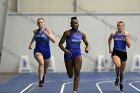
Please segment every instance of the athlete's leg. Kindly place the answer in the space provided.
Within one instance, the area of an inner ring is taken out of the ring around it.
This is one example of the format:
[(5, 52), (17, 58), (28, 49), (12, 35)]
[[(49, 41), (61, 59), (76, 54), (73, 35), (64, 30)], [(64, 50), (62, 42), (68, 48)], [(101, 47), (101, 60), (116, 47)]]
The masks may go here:
[(43, 84), (44, 82), (45, 76), (47, 72), (48, 67), (50, 63), (50, 59), (44, 59), (44, 74), (42, 80)]
[(115, 66), (116, 75), (116, 79), (114, 84), (116, 85), (114, 86), (118, 86), (120, 75), (120, 69)]
[(80, 72), (82, 64), (82, 56), (80, 55), (76, 57), (74, 61), (74, 82), (73, 91), (77, 91), (78, 89), (80, 78)]
[(120, 75), (120, 83), (122, 83), (123, 82), (124, 72), (126, 64), (126, 62), (124, 61), (122, 62), (121, 62)]
[(115, 66), (116, 77), (119, 78), (120, 74), (120, 69)]
[(41, 83), (44, 73), (44, 62), (43, 55), (40, 53), (36, 53), (34, 56), (37, 61), (38, 61), (39, 65), (39, 69), (38, 70), (40, 83)]
[(115, 55), (112, 57), (112, 58), (115, 65), (116, 76), (115, 85), (116, 86), (118, 86), (120, 73), (121, 61), (119, 57)]
[(120, 89), (122, 92), (123, 88), (123, 84), (124, 72), (126, 64), (126, 62), (124, 61), (122, 62), (121, 62), (120, 75)]
[(72, 60), (65, 60), (65, 64), (68, 77), (71, 78), (73, 77), (73, 64)]
[(112, 57), (113, 61), (116, 67), (119, 68), (121, 67), (121, 61), (119, 57), (115, 55), (113, 56)]

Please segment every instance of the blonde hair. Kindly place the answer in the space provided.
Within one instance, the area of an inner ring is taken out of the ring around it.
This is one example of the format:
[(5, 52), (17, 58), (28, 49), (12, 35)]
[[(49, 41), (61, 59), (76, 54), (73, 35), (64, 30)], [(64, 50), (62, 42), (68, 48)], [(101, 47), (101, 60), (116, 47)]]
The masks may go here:
[(44, 18), (38, 18), (37, 20), (37, 24), (39, 20), (43, 20), (45, 22)]

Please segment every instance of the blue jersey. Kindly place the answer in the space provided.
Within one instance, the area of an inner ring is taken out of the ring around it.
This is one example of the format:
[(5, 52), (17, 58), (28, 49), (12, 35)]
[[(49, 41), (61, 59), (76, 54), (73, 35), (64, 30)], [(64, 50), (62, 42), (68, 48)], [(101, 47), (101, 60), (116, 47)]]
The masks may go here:
[(120, 35), (116, 33), (115, 34), (113, 38), (114, 38), (114, 49), (117, 50), (122, 50), (122, 51), (126, 50), (126, 43), (125, 39), (126, 39), (125, 33), (123, 33)]
[(66, 41), (66, 49), (70, 50), (72, 52), (76, 52), (77, 50), (77, 52), (81, 51), (80, 46), (80, 44), (82, 40), (82, 35), (80, 31), (78, 29), (78, 35), (75, 35), (73, 31), (72, 30), (71, 28), (70, 31), (70, 36)]
[(50, 44), (49, 46), (50, 41), (49, 37), (46, 35), (44, 31), (46, 30), (42, 31), (39, 31), (39, 29), (35, 32), (34, 36), (36, 43), (36, 47), (35, 48), (39, 50), (49, 51), (50, 49)]

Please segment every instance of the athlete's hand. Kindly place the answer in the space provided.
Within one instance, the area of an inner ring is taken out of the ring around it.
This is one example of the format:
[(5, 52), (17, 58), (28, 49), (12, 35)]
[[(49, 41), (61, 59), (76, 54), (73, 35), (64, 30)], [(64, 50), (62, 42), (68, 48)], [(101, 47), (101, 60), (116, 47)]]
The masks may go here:
[(67, 50), (65, 51), (68, 56), (72, 56), (72, 55), (71, 51)]
[(31, 45), (27, 48), (31, 50), (32, 49)]
[(85, 52), (88, 53), (89, 52), (89, 48), (85, 48)]
[(125, 38), (126, 36), (125, 40), (129, 39), (130, 37), (128, 32), (125, 32)]
[(44, 31), (47, 36), (48, 36), (52, 35), (52, 31), (51, 33), (50, 29), (46, 31)]
[(48, 37), (49, 36), (49, 32), (47, 31), (45, 31), (45, 33)]

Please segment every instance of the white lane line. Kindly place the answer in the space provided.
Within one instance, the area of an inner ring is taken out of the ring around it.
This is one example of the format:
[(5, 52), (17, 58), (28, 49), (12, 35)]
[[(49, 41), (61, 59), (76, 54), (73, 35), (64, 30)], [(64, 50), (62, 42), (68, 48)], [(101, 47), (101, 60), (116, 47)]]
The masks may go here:
[[(60, 93), (64, 93), (64, 89), (67, 84), (73, 83), (73, 81), (71, 81), (69, 82), (63, 83), (61, 88)], [(92, 80), (84, 80), (82, 81), (79, 82), (85, 82), (90, 81)]]
[[(38, 84), (38, 82), (32, 83), (28, 85), (26, 88), (23, 89), (20, 93), (23, 93), (28, 90), (29, 90), (27, 93), (28, 93), (31, 91), (36, 87), (36, 85)], [(55, 81), (45, 81), (45, 83), (48, 83), (48, 82), (55, 82)], [(35, 86), (30, 89), (31, 86), (35, 85)], [(30, 89), (30, 90), (29, 89)]]
[(73, 83), (73, 81), (68, 82), (64, 83), (63, 82), (60, 93), (63, 93), (64, 91), (65, 85), (71, 83)]
[(19, 93), (23, 93), (33, 85), (37, 83), (32, 83), (30, 84), (24, 89)]
[(133, 81), (135, 82), (130, 82), (129, 85), (136, 90), (140, 92), (140, 89), (139, 89), (132, 84), (133, 83), (139, 83), (140, 81)]
[(36, 84), (26, 93), (30, 93), (37, 85), (37, 82)]
[(111, 81), (104, 81), (98, 82), (96, 83), (96, 87), (97, 87), (100, 93), (104, 93), (103, 92), (100, 87), (99, 84), (111, 82), (115, 81), (113, 80)]

